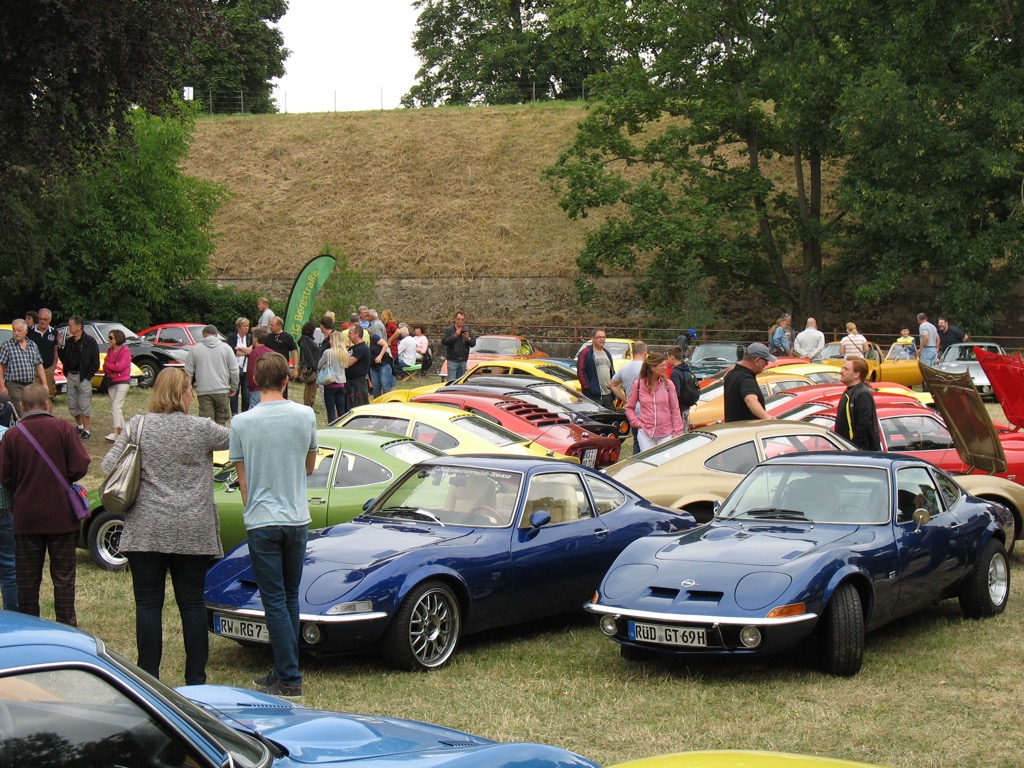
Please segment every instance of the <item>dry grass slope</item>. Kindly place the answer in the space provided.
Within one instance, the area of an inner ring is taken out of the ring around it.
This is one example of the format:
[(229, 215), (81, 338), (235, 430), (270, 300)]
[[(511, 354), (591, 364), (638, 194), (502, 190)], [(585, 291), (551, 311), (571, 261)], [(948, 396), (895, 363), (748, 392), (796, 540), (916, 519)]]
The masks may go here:
[(234, 193), (216, 219), (217, 248), (210, 265), (214, 279), (247, 279), (255, 273), (270, 278), (289, 278), (327, 243), (344, 250), (354, 264), (365, 264), (378, 275), (390, 277), (443, 276), (470, 278), (479, 276), (572, 275), (585, 232), (583, 224), (567, 220), (540, 174), (570, 141), (585, 109), (573, 104), (546, 104), (527, 107), (424, 110), (200, 118), (186, 170), (197, 177), (221, 183)]

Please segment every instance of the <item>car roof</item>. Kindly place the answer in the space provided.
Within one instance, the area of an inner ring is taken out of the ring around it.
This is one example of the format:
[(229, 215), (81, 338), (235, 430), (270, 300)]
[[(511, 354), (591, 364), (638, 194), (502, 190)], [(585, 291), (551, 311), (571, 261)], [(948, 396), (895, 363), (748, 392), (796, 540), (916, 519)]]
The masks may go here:
[(317, 430), (318, 444), (322, 446), (354, 451), (364, 450), (368, 448), (380, 448), (395, 443), (415, 443), (428, 452), (439, 455), (444, 454), (437, 449), (406, 436), (384, 431), (349, 428), (345, 427), (325, 427)]
[(784, 454), (766, 460), (761, 464), (782, 464), (828, 466), (851, 466), (874, 467), (887, 469), (906, 464), (933, 466), (922, 460), (915, 457), (898, 454), (875, 452), (843, 451), (821, 451)]
[(6, 610), (0, 612), (0, 648), (19, 647), (57, 646), (77, 649), (83, 652), (94, 655), (98, 653), (102, 641), (79, 629), (25, 614)]
[(433, 458), (420, 462), (419, 466), (436, 465), (485, 468), (484, 469), (526, 472), (533, 470), (587, 470), (582, 465), (553, 458), (547, 458), (525, 455), (503, 455), (480, 454), (474, 455), (445, 456)]

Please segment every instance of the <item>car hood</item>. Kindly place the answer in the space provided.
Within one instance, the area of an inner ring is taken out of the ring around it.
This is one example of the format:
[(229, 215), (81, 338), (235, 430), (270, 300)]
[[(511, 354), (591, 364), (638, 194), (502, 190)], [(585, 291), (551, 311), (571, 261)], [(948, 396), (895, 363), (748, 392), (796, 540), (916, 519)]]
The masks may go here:
[(393, 764), (388, 758), (396, 758), (402, 765), (429, 766), (519, 765), (538, 760), (554, 766), (591, 766), (595, 764), (563, 750), (534, 744), (503, 744), (439, 726), (399, 719), (313, 710), (262, 694), (238, 688), (207, 685), (178, 688), (181, 694), (207, 708), (232, 727), (243, 726), (284, 747), (288, 754), (287, 763), (315, 765), (369, 761), (382, 761)]
[(941, 413), (953, 439), (958, 455), (970, 467), (992, 474), (1007, 472), (1007, 460), (1004, 450), (990, 416), (968, 373), (964, 372), (957, 373), (939, 370), (922, 364), (920, 368), (926, 386), (933, 396), (936, 408)]
[(837, 541), (851, 535), (851, 526), (818, 526), (800, 523), (740, 521), (722, 521), (675, 538), (658, 551), (655, 559), (662, 564), (677, 562), (710, 563), (765, 567), (779, 567), (809, 553), (832, 545)]
[(366, 568), (408, 552), (428, 547), (442, 546), (476, 533), (474, 528), (424, 524), (408, 521), (374, 519), (373, 522), (358, 521), (309, 532), (306, 558), (308, 563), (311, 559), (353, 567)]
[(979, 348), (975, 348), (976, 357), (988, 379), (1008, 421), (1018, 428), (1024, 427), (1024, 359), (1021, 354), (1009, 355), (995, 353)]

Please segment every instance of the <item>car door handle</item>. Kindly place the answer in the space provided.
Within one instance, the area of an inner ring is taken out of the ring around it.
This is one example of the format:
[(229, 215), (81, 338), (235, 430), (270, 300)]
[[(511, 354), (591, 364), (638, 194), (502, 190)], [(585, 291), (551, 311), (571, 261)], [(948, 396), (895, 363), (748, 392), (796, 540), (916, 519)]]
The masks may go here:
[(307, 500), (309, 504), (323, 505), (327, 503), (327, 499), (320, 497), (309, 497)]
[(600, 529), (595, 529), (594, 534), (599, 537), (604, 537), (610, 534), (610, 529), (604, 528), (598, 528)]

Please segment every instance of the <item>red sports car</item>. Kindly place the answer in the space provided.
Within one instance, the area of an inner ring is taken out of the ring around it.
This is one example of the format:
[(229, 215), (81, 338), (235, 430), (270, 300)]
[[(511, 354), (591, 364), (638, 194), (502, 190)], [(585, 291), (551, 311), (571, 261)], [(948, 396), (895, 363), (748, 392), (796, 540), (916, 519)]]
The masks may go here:
[(446, 392), (446, 387), (431, 393), (414, 397), (413, 402), (433, 403), (461, 409), (494, 422), (545, 447), (560, 453), (577, 458), (585, 465), (599, 469), (618, 461), (621, 445), (617, 437), (597, 434), (572, 423), (569, 419), (535, 404), (514, 398), (483, 393)]
[(202, 331), (206, 324), (199, 323), (168, 323), (153, 326), (137, 333), (142, 339), (158, 346), (178, 347), (191, 346), (199, 343), (202, 339)]

